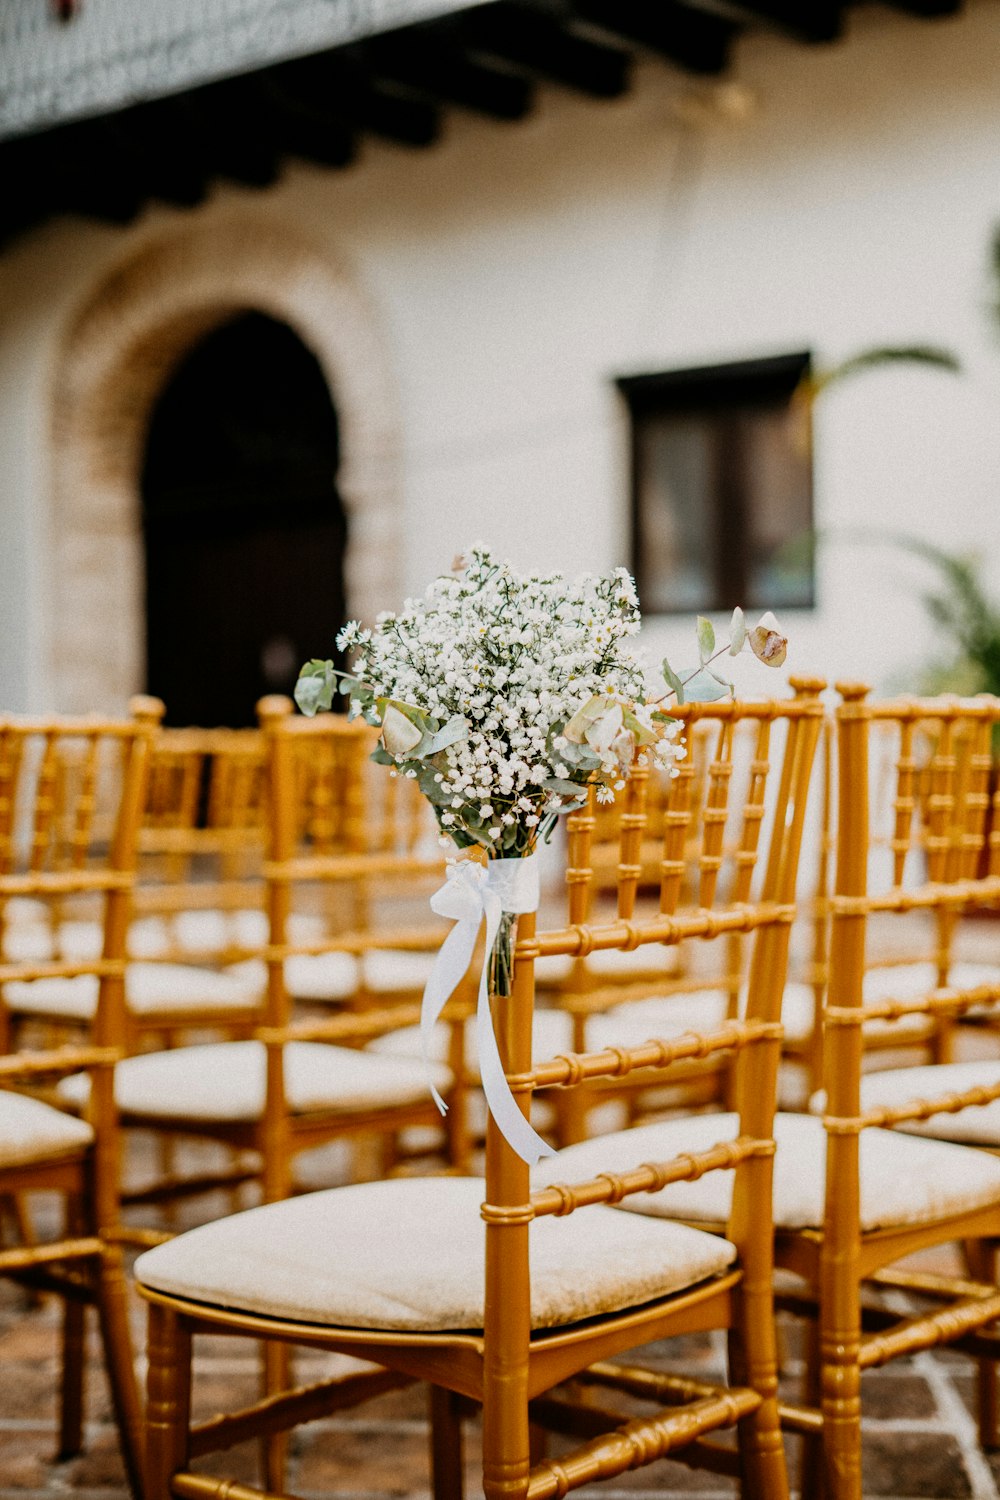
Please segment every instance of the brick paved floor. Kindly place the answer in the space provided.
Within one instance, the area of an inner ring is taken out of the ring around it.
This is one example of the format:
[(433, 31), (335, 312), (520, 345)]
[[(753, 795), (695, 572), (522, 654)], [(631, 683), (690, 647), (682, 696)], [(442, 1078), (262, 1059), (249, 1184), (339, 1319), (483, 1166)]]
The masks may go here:
[[(51, 1301), (30, 1307), (16, 1288), (0, 1288), (0, 1500), (125, 1500), (126, 1493), (96, 1336), (92, 1333), (85, 1454), (63, 1463), (53, 1462), (58, 1350), (58, 1309)], [(864, 1377), (866, 1495), (884, 1500), (916, 1500), (920, 1497), (971, 1497), (975, 1500), (999, 1500), (1000, 1456), (980, 1454), (970, 1410), (975, 1388), (970, 1364), (956, 1356), (925, 1354)], [(333, 1500), (420, 1500), (428, 1495), (426, 1390), (416, 1385), (381, 1397), (358, 1410), (305, 1428), (294, 1436), (288, 1480), (295, 1495)], [(256, 1392), (257, 1370), (253, 1348), (240, 1340), (211, 1340), (196, 1352), (196, 1411), (202, 1417), (241, 1403)], [(685, 1494), (717, 1500), (736, 1494), (732, 1483), (664, 1461), (605, 1485), (578, 1493), (614, 1497), (653, 1494), (665, 1500)], [(723, 1346), (715, 1337), (695, 1337), (646, 1347), (638, 1358), (653, 1367), (685, 1370), (711, 1379), (722, 1374)], [(216, 1472), (254, 1483), (256, 1454), (251, 1445), (228, 1454)], [(793, 1393), (802, 1369), (796, 1348), (797, 1330), (784, 1324), (785, 1382)], [(478, 1430), (475, 1422), (467, 1424), (468, 1495), (478, 1494)], [(331, 1358), (310, 1353), (300, 1356), (300, 1374), (313, 1379), (330, 1372)], [(134, 1313), (138, 1348), (143, 1343), (143, 1311), (136, 1297)]]

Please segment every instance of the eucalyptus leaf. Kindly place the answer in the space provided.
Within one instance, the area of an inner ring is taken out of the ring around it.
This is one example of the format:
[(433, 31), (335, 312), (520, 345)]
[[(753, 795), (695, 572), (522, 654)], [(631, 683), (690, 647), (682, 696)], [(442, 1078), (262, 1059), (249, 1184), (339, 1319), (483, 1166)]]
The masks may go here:
[(294, 691), (295, 702), (304, 714), (311, 717), (319, 710), (329, 710), (332, 706), (333, 695), (336, 690), (337, 675), (330, 660), (311, 659), (301, 669)]
[(585, 772), (589, 772), (598, 768), (601, 763), (600, 757), (587, 743), (579, 744), (567, 742), (556, 751), (554, 746), (550, 745), (549, 750), (553, 759), (559, 759), (571, 768)]
[(673, 692), (677, 700), (678, 705), (683, 705), (685, 701), (685, 685), (681, 679), (671, 668), (665, 657), (661, 664), (661, 669), (664, 680), (669, 689)]
[(623, 716), (623, 726), (633, 737), (635, 744), (641, 747), (647, 746), (655, 741), (657, 735), (639, 720), (631, 709), (625, 708)]
[(386, 705), (382, 718), (382, 741), (387, 751), (398, 759), (407, 756), (421, 743), (423, 732), (410, 716), (403, 712), (401, 707), (389, 701)]
[(715, 650), (716, 639), (713, 624), (707, 617), (698, 616), (696, 626), (696, 633), (700, 659), (703, 666), (709, 660)]
[(546, 790), (561, 796), (571, 796), (575, 798), (580, 796), (582, 789), (579, 785), (565, 778), (553, 776), (545, 779), (542, 783), (542, 787)]
[(441, 728), (429, 736), (425, 735), (416, 752), (420, 758), (427, 758), (447, 748), (468, 738), (469, 728), (468, 723), (462, 715), (455, 715)]
[(311, 717), (322, 708), (331, 706), (329, 702), (323, 702), (327, 692), (326, 685), (321, 677), (312, 675), (300, 676), (296, 683), (294, 691), (294, 700), (303, 714)]
[(740, 654), (746, 642), (747, 636), (747, 629), (744, 611), (738, 606), (734, 609), (729, 629), (729, 654), (734, 657)]
[(572, 743), (582, 743), (587, 739), (588, 733), (616, 703), (616, 699), (604, 694), (595, 694), (578, 709), (566, 723), (562, 731), (564, 737)]
[(730, 689), (713, 674), (702, 667), (684, 676), (684, 690), (687, 696), (687, 701), (696, 702), (713, 702), (729, 695)]

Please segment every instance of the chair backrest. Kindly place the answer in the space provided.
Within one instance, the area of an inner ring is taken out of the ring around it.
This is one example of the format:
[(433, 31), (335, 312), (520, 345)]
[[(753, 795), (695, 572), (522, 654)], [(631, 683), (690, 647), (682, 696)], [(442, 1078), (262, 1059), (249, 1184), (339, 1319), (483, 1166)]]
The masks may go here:
[[(927, 1016), (947, 1034), (957, 1016), (1000, 1000), (1000, 982), (957, 983), (963, 918), (979, 906), (1000, 904), (1000, 797), (993, 783), (992, 743), (1000, 720), (1000, 698), (870, 701), (864, 685), (843, 683), (836, 718), (838, 766), (836, 877), (831, 901), (830, 973), (824, 1017), (824, 1077), (827, 1130), (827, 1231), (832, 1241), (849, 1242), (858, 1235), (858, 1139), (861, 1129), (927, 1119), (942, 1106), (926, 1097), (870, 1110), (861, 1109), (862, 1023)], [(911, 993), (875, 1001), (862, 999), (870, 949), (887, 947), (928, 954), (928, 976)], [(1000, 1086), (951, 1095), (946, 1108), (952, 1112), (1000, 1096)], [(916, 931), (916, 944), (906, 942), (906, 934)]]
[[(494, 1019), (509, 1084), (524, 1111), (534, 1088), (578, 1088), (595, 1079), (619, 1077), (636, 1069), (662, 1068), (718, 1053), (736, 1051), (740, 1138), (719, 1149), (594, 1178), (586, 1183), (530, 1191), (529, 1169), (490, 1121), (487, 1138), (486, 1357), (488, 1395), (524, 1367), (529, 1332), (529, 1225), (537, 1216), (565, 1214), (720, 1167), (737, 1168), (729, 1236), (756, 1271), (770, 1266), (770, 1187), (774, 1105), (781, 1033), (779, 1019), (807, 791), (822, 715), (818, 680), (800, 681), (794, 698), (785, 702), (692, 704), (677, 710), (686, 730), (710, 724), (717, 735), (701, 826), (697, 904), (681, 908), (676, 872), (688, 830), (687, 821), (670, 821), (658, 909), (638, 920), (635, 915), (633, 868), (627, 847), (619, 865), (617, 908), (601, 920), (573, 922), (558, 930), (540, 931), (532, 914), (518, 919), (513, 1000), (495, 1006)], [(710, 946), (741, 934), (753, 936), (746, 1018), (670, 1039), (532, 1064), (531, 1045), (535, 960), (544, 954), (572, 954), (697, 940)], [(732, 851), (733, 877), (724, 890), (718, 865), (736, 733), (749, 725), (754, 747), (750, 776), (735, 819), (740, 831)], [(642, 775), (631, 781), (633, 806), (641, 796)], [(771, 836), (760, 841), (767, 809)], [(635, 835), (635, 823), (623, 827), (623, 841)], [(754, 891), (754, 871), (760, 867), (759, 887)]]
[[(9, 985), (92, 976), (98, 987), (98, 1005), (92, 1033), (95, 1049), (33, 1057), (28, 1071), (38, 1076), (107, 1059), (122, 1046), (125, 1027), (124, 994), (125, 947), (136, 868), (137, 840), (153, 736), (163, 710), (157, 699), (133, 699), (131, 722), (93, 719), (0, 717), (0, 940), (11, 914), (28, 905), (41, 925), (52, 907), (92, 909), (101, 924), (103, 939), (98, 955), (76, 959), (17, 957), (0, 946), (0, 1016), (2, 1052), (10, 1054), (10, 1031), (4, 996)], [(110, 1133), (97, 1129), (100, 1223), (110, 1223), (117, 1160)], [(98, 1125), (114, 1122), (111, 1069), (104, 1065), (96, 1071), (90, 1109)]]
[[(759, 875), (760, 838), (768, 800), (776, 795), (770, 772), (772, 726), (769, 720), (727, 716), (697, 716), (689, 710), (685, 725), (685, 754), (673, 776), (642, 766), (634, 767), (616, 803), (602, 810), (591, 806), (568, 818), (567, 916), (572, 924), (607, 920), (612, 914), (626, 920), (748, 900)], [(699, 940), (650, 945), (621, 955), (613, 949), (576, 960), (561, 1002), (576, 1017), (574, 1047), (586, 1048), (588, 1018), (619, 1005), (651, 997), (676, 998), (678, 1015), (705, 1003), (735, 1018), (747, 980), (746, 934), (733, 929), (723, 943), (705, 944)], [(692, 1061), (682, 1097), (689, 1103), (715, 1098), (729, 1065), (723, 1057)], [(817, 690), (814, 679), (791, 679), (806, 692)], [(679, 1104), (683, 1079), (678, 1069), (672, 1093)], [(599, 835), (602, 866), (595, 867), (593, 840)], [(616, 877), (610, 892), (605, 885), (609, 869)]]
[[(243, 911), (264, 913), (262, 869), (265, 837), (265, 776), (263, 739), (256, 729), (160, 729), (154, 745), (139, 841), (140, 852), (135, 910), (142, 923), (135, 931), (136, 956), (176, 960), (206, 959), (222, 963), (242, 959), (255, 944), (242, 941), (238, 925), (225, 919)], [(215, 921), (199, 920), (197, 914), (211, 913)]]
[[(295, 714), (290, 699), (275, 696), (260, 700), (258, 713), (266, 749), (268, 821), (265, 875), (270, 936), (267, 952), (268, 985), (262, 1034), (269, 1056), (265, 1136), (265, 1195), (281, 1198), (288, 1190), (283, 1048), (289, 1039), (358, 1042), (419, 1020), (418, 1004), (372, 1005), (365, 1013), (292, 1023), (286, 960), (326, 954), (366, 955), (376, 951), (429, 953), (438, 950), (447, 930), (427, 909), (427, 893), (442, 882), (446, 869), (445, 853), (435, 839), (430, 848), (411, 839), (408, 813), (398, 824), (398, 837), (388, 835), (383, 803), (368, 822), (363, 798), (347, 818), (330, 802), (338, 785), (344, 795), (344, 763), (363, 787), (367, 779), (367, 757), (375, 743), (370, 729), (328, 714), (311, 719)], [(294, 941), (288, 923), (296, 911), (322, 911), (327, 920), (324, 937)], [(388, 780), (385, 768), (371, 767)], [(456, 1036), (455, 1051), (460, 1056), (460, 1038)]]

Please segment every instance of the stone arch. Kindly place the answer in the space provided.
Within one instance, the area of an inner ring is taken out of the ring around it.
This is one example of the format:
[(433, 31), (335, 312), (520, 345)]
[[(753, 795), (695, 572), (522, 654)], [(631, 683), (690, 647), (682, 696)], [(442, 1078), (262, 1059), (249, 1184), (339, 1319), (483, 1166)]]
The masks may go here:
[(338, 485), (350, 522), (345, 574), (348, 611), (363, 617), (395, 599), (400, 589), (402, 544), (398, 433), (392, 381), (373, 315), (352, 279), (320, 249), (269, 221), (241, 217), (192, 227), (152, 241), (106, 275), (75, 315), (58, 350), (52, 408), (52, 494), (48, 554), (51, 580), (46, 653), (54, 702), (64, 711), (120, 711), (129, 694), (142, 687), (144, 633), (142, 548), (139, 483), (146, 429), (155, 400), (175, 365), (199, 338), (237, 311), (257, 310), (287, 323), (315, 355), (328, 381), (340, 422), (341, 456)]

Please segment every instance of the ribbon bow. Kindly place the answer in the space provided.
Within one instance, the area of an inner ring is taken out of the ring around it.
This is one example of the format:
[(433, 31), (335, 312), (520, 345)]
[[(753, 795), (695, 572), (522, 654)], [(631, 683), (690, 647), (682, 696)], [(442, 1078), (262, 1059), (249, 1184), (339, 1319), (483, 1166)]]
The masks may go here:
[[(481, 1081), (489, 1110), (500, 1131), (517, 1155), (530, 1164), (554, 1153), (524, 1118), (509, 1088), (498, 1050), (490, 1009), (487, 980), (488, 965), (503, 914), (537, 911), (539, 892), (537, 855), (522, 858), (493, 860), (482, 866), (467, 860), (450, 865), (445, 884), (429, 899), (432, 911), (457, 923), (444, 941), (434, 963), (423, 994), (421, 1017), (421, 1038), (424, 1060), (428, 1064), (430, 1035), (446, 1003), (469, 968), (483, 919), (486, 923), (486, 958), (480, 978), (476, 1018), (476, 1029)], [(448, 1107), (432, 1084), (430, 1090), (442, 1115)]]

